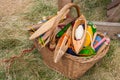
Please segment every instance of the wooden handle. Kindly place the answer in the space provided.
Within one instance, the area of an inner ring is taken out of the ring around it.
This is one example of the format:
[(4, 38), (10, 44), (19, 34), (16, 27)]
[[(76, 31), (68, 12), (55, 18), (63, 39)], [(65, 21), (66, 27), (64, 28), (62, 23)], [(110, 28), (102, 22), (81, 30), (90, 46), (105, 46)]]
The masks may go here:
[(80, 14), (80, 10), (79, 6), (75, 5), (77, 4), (71, 3), (69, 3), (66, 5), (60, 10), (58, 15), (56, 19), (54, 24), (58, 25), (60, 21), (62, 16), (63, 16), (65, 12), (73, 7), (76, 9), (78, 17), (82, 14)]

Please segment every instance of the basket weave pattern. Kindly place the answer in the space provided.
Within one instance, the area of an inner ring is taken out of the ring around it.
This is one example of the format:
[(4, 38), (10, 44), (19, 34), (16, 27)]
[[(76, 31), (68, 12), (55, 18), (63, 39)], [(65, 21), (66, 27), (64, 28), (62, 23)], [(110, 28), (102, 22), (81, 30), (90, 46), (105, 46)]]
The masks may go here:
[(34, 43), (37, 48), (42, 56), (42, 58), (45, 64), (50, 68), (60, 73), (69, 78), (74, 79), (75, 79), (81, 76), (97, 62), (106, 55), (107, 52), (109, 48), (109, 46), (105, 49), (104, 50), (100, 55), (98, 54), (97, 54), (92, 58), (88, 60), (84, 60), (84, 58), (80, 57), (73, 56), (69, 54), (66, 53), (58, 63), (54, 63), (53, 59), (54, 53), (51, 51), (46, 47), (41, 49), (41, 48), (37, 41), (34, 41)]

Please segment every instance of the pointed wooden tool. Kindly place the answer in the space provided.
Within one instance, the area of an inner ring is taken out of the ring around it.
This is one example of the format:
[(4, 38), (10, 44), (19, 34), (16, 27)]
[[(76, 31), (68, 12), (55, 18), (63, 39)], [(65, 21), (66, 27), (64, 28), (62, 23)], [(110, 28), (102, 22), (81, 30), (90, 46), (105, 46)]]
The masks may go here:
[[(75, 21), (74, 27), (73, 25), (72, 36), (72, 41), (74, 48), (74, 49), (77, 55), (79, 53), (83, 46), (85, 40), (86, 34), (86, 32), (87, 26), (85, 17), (82, 15)], [(84, 32), (84, 34), (83, 34), (81, 39), (77, 40), (75, 38), (75, 32), (79, 25), (85, 25), (83, 26)]]
[(38, 37), (50, 29), (53, 25), (55, 20), (56, 20), (57, 16), (54, 16), (54, 17), (46, 22), (36, 31), (35, 30), (35, 34), (34, 32), (32, 36), (31, 34), (31, 37), (28, 39), (32, 40)]
[[(35, 30), (35, 34), (34, 32), (32, 36), (31, 34), (31, 37), (28, 39), (32, 40), (38, 37), (47, 31), (52, 28), (55, 22), (56, 18), (58, 18), (59, 14), (62, 14), (60, 13), (57, 15), (55, 16), (46, 22), (36, 31)], [(63, 14), (62, 19), (64, 15), (65, 16), (68, 14), (70, 10), (68, 10)]]
[(71, 36), (70, 38), (71, 34), (71, 30), (72, 32), (71, 28), (72, 30), (71, 26), (70, 28), (68, 28), (67, 32), (63, 34), (63, 35), (59, 40), (57, 45), (55, 49), (54, 56), (54, 62), (57, 63), (66, 52), (66, 51), (70, 45), (71, 41)]

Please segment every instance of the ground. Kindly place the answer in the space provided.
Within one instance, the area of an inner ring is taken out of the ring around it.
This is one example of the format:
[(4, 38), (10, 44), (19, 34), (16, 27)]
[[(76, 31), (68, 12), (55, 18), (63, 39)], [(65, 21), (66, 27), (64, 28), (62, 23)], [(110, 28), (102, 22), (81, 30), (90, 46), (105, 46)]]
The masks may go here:
[[(27, 31), (26, 30), (27, 26), (34, 24), (35, 24), (40, 20), (42, 16), (54, 15), (56, 13), (57, 9), (57, 4), (56, 0), (9, 0), (0, 0), (0, 60), (8, 58), (9, 60), (10, 56), (11, 56), (20, 54), (22, 50), (27, 49), (32, 47), (33, 45), (32, 41), (29, 41), (29, 36)], [(6, 68), (8, 64), (2, 63), (0, 63), (0, 80), (68, 80), (70, 79), (66, 78), (58, 73), (49, 69), (49, 68), (44, 65), (41, 57), (36, 48), (35, 50), (24, 56), (15, 60), (15, 61), (9, 69), (7, 68)], [(106, 56), (85, 74), (85, 75), (78, 79), (79, 80), (120, 80), (120, 73), (119, 75), (120, 67), (120, 62), (119, 64), (120, 58), (120, 41), (116, 40), (111, 40), (110, 50)], [(93, 0), (87, 0), (81, 1), (75, 0), (75, 3), (79, 4), (80, 8), (81, 8), (81, 12), (85, 15), (88, 20), (93, 20), (104, 21), (106, 18), (106, 8), (105, 10), (106, 4), (111, 0), (97, 0), (91, 1)]]

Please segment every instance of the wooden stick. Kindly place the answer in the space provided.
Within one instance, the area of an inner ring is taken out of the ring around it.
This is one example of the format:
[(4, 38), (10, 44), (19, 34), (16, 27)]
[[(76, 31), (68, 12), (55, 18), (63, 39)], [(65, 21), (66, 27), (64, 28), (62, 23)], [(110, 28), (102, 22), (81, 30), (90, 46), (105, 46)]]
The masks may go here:
[(120, 28), (120, 23), (114, 22), (104, 22), (96, 21), (92, 21), (95, 25), (106, 26), (112, 27), (110, 26), (118, 27), (119, 26)]

